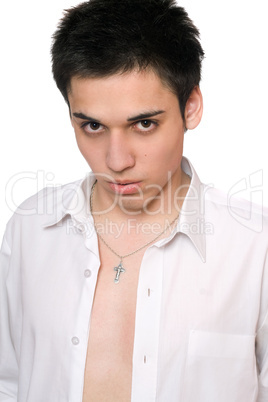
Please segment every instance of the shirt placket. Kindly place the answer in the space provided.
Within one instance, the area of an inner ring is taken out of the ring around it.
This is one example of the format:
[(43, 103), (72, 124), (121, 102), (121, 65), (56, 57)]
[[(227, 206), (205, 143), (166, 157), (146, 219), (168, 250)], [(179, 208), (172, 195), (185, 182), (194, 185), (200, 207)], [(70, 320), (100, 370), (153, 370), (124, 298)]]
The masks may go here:
[(84, 236), (84, 240), (83, 240), (81, 232), (81, 241), (84, 241), (85, 248), (85, 255), (89, 256), (85, 260), (85, 266), (80, 269), (84, 282), (81, 292), (79, 307), (77, 312), (76, 323), (74, 330), (74, 335), (71, 340), (72, 344), (72, 353), (73, 369), (70, 384), (70, 401), (74, 402), (81, 401), (83, 397), (84, 375), (88, 342), (88, 337), (90, 326), (90, 319), (94, 296), (100, 264), (97, 238), (92, 225), (88, 222), (86, 225), (80, 224), (79, 228)]
[(137, 296), (135, 330), (133, 360), (132, 385), (132, 393), (131, 402), (148, 402), (156, 400), (157, 382), (157, 376), (159, 341), (160, 317), (162, 293), (163, 259), (163, 248), (159, 248), (155, 246), (151, 246), (145, 253), (143, 259), (140, 270), (139, 281)]

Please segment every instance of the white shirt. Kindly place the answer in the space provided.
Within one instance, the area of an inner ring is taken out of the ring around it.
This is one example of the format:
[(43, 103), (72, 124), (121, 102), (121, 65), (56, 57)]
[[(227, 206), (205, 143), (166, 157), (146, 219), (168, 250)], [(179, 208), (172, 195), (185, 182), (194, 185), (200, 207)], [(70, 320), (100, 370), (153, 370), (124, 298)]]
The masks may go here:
[[(268, 402), (268, 392), (268, 212), (243, 200), (228, 200), (226, 195), (212, 188), (202, 185), (190, 162), (183, 157), (182, 168), (191, 178), (191, 185), (184, 202), (182, 212), (176, 228), (167, 238), (158, 241), (146, 250), (141, 264), (137, 295), (132, 384), (132, 402)], [(59, 187), (45, 189), (23, 203), (8, 223), (1, 250), (0, 324), (0, 402), (81, 402), (82, 398), (91, 309), (100, 263), (97, 239), (89, 209), (89, 193), (95, 178), (89, 175), (84, 180)]]

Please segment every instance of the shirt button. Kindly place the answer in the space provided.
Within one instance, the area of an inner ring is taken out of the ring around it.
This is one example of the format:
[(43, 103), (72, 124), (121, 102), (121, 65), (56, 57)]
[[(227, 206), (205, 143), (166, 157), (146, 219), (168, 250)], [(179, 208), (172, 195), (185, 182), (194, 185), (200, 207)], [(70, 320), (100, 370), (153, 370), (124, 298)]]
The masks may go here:
[(87, 269), (84, 271), (84, 275), (87, 279), (88, 278), (91, 276), (91, 271)]
[(78, 230), (80, 233), (84, 233), (85, 231), (85, 225), (82, 223), (78, 223), (80, 224), (76, 224), (78, 225), (76, 226)]
[(73, 336), (72, 341), (73, 345), (77, 346), (80, 342), (79, 339), (80, 338), (74, 337)]

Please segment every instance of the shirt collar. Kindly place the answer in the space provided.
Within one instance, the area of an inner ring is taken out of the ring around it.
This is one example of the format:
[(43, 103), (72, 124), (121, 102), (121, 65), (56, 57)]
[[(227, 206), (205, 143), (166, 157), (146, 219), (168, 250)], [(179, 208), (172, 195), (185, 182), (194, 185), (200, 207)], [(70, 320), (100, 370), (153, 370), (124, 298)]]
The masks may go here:
[(183, 203), (180, 213), (177, 225), (170, 235), (166, 238), (164, 238), (155, 244), (159, 247), (163, 246), (173, 239), (178, 233), (185, 234), (190, 239), (197, 250), (203, 262), (207, 261), (206, 260), (206, 225), (204, 217), (204, 199), (206, 186), (201, 182), (197, 174), (189, 160), (183, 156), (181, 164), (182, 170), (191, 178), (191, 182)]
[[(206, 244), (205, 231), (204, 206), (205, 185), (200, 180), (190, 161), (184, 156), (181, 163), (182, 170), (191, 177), (191, 181), (190, 186), (184, 200), (176, 230), (177, 233), (181, 232), (188, 236), (196, 248), (204, 263), (206, 259)], [(52, 208), (54, 212), (51, 217), (43, 222), (43, 227), (49, 227), (59, 223), (63, 220), (65, 216), (70, 215), (77, 223), (89, 223), (93, 224), (93, 219), (90, 210), (90, 197), (92, 186), (96, 179), (91, 171), (81, 180), (59, 188), (56, 197), (54, 196), (52, 202), (54, 203)], [(165, 238), (157, 244), (161, 245), (165, 243)]]
[(90, 199), (91, 189), (96, 179), (93, 173), (89, 171), (83, 179), (77, 181), (58, 188), (53, 196), (49, 198), (47, 202), (50, 206), (50, 210), (53, 211), (48, 218), (46, 214), (43, 223), (43, 227), (49, 227), (58, 224), (68, 215), (75, 219), (78, 223), (89, 222), (93, 223), (93, 220), (90, 209)]
[(181, 166), (184, 172), (191, 177), (191, 183), (185, 198), (183, 204), (177, 226), (177, 232), (183, 233), (189, 237), (195, 246), (201, 257), (204, 263), (206, 260), (206, 233), (205, 210), (205, 194), (208, 186), (203, 184), (200, 180), (195, 170), (190, 162), (187, 158), (183, 157)]

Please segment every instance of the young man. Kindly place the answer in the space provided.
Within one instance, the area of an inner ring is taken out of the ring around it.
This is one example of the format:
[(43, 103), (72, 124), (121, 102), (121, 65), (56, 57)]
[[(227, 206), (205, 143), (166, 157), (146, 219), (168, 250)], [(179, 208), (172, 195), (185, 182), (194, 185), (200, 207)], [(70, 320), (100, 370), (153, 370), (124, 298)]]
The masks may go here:
[(202, 115), (202, 97), (199, 87), (203, 51), (198, 39), (198, 32), (184, 10), (170, 0), (92, 0), (67, 11), (54, 36), (52, 52), (54, 78), (67, 103), (79, 148), (93, 172), (84, 179), (55, 189), (45, 189), (24, 202), (8, 223), (1, 254), (0, 401), (39, 402), (124, 402), (128, 401), (141, 402), (156, 401), (167, 402), (263, 402), (268, 400), (268, 265), (267, 261), (268, 231), (267, 214), (245, 201), (236, 201), (230, 210), (225, 194), (202, 185), (190, 161), (182, 156), (184, 131), (198, 126)]

